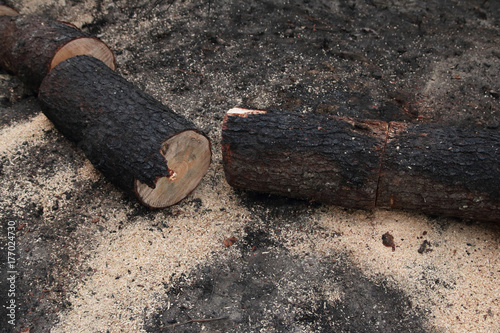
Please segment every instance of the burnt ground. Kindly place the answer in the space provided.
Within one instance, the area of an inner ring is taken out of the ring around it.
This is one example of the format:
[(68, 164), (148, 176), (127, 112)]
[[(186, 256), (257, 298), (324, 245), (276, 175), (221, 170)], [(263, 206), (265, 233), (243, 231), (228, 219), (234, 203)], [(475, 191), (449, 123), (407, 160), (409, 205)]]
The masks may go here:
[[(204, 323), (206, 329), (222, 332), (262, 331), (293, 332), (307, 331), (316, 332), (373, 332), (377, 331), (392, 332), (400, 332), (406, 330), (413, 332), (425, 332), (420, 311), (415, 311), (411, 303), (402, 292), (389, 287), (382, 282), (376, 283), (366, 278), (344, 257), (293, 256), (268, 236), (268, 230), (264, 229), (246, 229), (246, 236), (238, 246), (239, 255), (219, 263), (198, 267), (187, 282), (181, 278), (174, 289), (167, 291), (168, 307), (160, 309), (151, 319), (145, 331), (152, 332), (172, 331), (193, 332), (200, 332), (200, 323), (189, 323), (194, 318), (220, 318), (220, 320)], [(332, 284), (348, 297), (351, 301), (335, 304), (326, 290), (325, 284)]]
[[(262, 109), (278, 108), (298, 112), (322, 113), (362, 118), (446, 124), (452, 126), (500, 130), (500, 3), (492, 0), (389, 1), (192, 1), (20, 0), (16, 6), (22, 13), (37, 13), (72, 22), (105, 41), (116, 54), (118, 73), (193, 121), (212, 138), (214, 154), (212, 166), (199, 188), (181, 203), (163, 211), (149, 211), (111, 185), (90, 166), (81, 152), (41, 117), (35, 94), (6, 72), (0, 74), (0, 174), (3, 186), (0, 203), (2, 224), (2, 270), (0, 295), (7, 296), (7, 221), (16, 221), (17, 316), (15, 329), (6, 323), (5, 307), (0, 308), (1, 327), (5, 332), (125, 331), (226, 332), (379, 332), (430, 332), (465, 331), (492, 332), (500, 330), (500, 301), (498, 297), (500, 231), (498, 225), (399, 212), (358, 212), (318, 204), (231, 190), (225, 182), (220, 157), (220, 125), (226, 111), (235, 106)], [(395, 235), (396, 251), (382, 245), (381, 236), (388, 231)], [(228, 249), (221, 244), (225, 237), (236, 236), (236, 243)]]

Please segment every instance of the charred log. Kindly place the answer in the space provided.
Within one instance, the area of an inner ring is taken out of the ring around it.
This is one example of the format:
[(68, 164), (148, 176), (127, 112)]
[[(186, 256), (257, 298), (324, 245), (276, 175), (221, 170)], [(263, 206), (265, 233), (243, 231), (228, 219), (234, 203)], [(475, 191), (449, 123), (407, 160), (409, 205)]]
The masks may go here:
[(101, 60), (111, 68), (115, 70), (115, 60), (112, 52), (107, 45), (98, 39), (83, 32), (69, 24), (38, 16), (28, 15), (18, 15), (16, 16), (0, 16), (0, 55), (0, 66), (17, 76), (31, 88), (37, 91), (40, 84), (49, 71), (62, 61), (76, 55), (91, 55)]
[(239, 109), (231, 109), (224, 118), (222, 142), (224, 168), (227, 181), (233, 187), (255, 191), (264, 192), (329, 203), (346, 207), (371, 209), (375, 207), (377, 185), (383, 148), (386, 138), (387, 124), (383, 122), (361, 121), (346, 118), (306, 115), (276, 111), (262, 111)]
[(176, 203), (189, 194), (198, 184), (209, 167), (211, 156), (209, 139), (197, 130), (194, 124), (134, 86), (97, 59), (89, 56), (77, 56), (60, 63), (49, 73), (40, 86), (39, 98), (42, 103), (44, 112), (60, 132), (79, 146), (97, 169), (115, 185), (127, 191), (134, 192), (141, 202), (147, 206), (154, 208), (166, 207)]
[(229, 184), (237, 188), (313, 200), (345, 207), (368, 209), (378, 207), (410, 210), (431, 214), (487, 221), (500, 221), (500, 132), (491, 130), (474, 131), (437, 125), (390, 123), (280, 112), (233, 109), (226, 114), (223, 126), (222, 141), (224, 170)]
[(490, 221), (500, 221), (500, 132), (493, 130), (471, 130), (438, 125), (391, 123), (379, 185), (378, 207), (414, 210), (433, 215), (452, 216), (467, 219)]

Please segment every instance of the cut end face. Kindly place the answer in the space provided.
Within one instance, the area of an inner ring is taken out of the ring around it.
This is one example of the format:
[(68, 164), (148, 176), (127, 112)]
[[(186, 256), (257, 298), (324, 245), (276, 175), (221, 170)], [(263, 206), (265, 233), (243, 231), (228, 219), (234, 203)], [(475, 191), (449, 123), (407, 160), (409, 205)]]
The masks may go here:
[(50, 71), (61, 62), (69, 58), (79, 55), (86, 55), (91, 56), (100, 60), (114, 71), (116, 69), (115, 58), (113, 53), (106, 44), (97, 38), (89, 37), (82, 37), (70, 41), (60, 48), (53, 57), (50, 67)]
[(19, 14), (16, 10), (6, 5), (0, 5), (0, 16), (15, 16)]
[(208, 169), (211, 161), (210, 141), (203, 135), (196, 131), (188, 130), (175, 135), (168, 139), (162, 146), (161, 152), (167, 162), (169, 170), (169, 175), (159, 178), (156, 182), (156, 187), (153, 189), (137, 180), (135, 180), (135, 186), (136, 194), (143, 204), (151, 208), (164, 208), (172, 205), (178, 202), (187, 196), (197, 186)]

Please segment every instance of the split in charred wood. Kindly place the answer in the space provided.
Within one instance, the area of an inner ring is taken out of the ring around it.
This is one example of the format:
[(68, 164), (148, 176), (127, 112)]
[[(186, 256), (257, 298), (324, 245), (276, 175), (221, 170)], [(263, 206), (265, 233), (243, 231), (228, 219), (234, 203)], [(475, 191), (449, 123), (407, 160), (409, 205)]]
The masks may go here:
[(361, 120), (277, 111), (261, 111), (236, 108), (227, 112), (223, 125), (222, 140), (224, 171), (229, 184), (237, 188), (301, 198), (352, 208), (372, 208), (376, 207), (412, 210), (430, 214), (486, 221), (500, 221), (500, 132), (491, 130), (474, 131), (446, 126)]
[(377, 207), (413, 210), (435, 215), (452, 216), (468, 219), (491, 221), (500, 221), (500, 132), (493, 130), (472, 130), (439, 125), (391, 123), (379, 185)]

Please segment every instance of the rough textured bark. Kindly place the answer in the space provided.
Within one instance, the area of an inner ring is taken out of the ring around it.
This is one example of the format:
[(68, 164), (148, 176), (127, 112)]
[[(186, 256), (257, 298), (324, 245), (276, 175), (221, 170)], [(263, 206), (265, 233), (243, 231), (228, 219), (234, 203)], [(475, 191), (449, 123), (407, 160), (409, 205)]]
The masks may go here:
[(211, 154), (209, 140), (196, 129), (195, 125), (131, 84), (97, 59), (87, 56), (76, 56), (61, 63), (50, 72), (40, 86), (39, 98), (42, 103), (44, 112), (60, 132), (79, 146), (96, 168), (118, 187), (134, 192), (145, 205), (156, 208), (166, 207), (179, 201), (193, 190), (202, 178), (209, 166)]
[(326, 117), (315, 115), (306, 115), (276, 111), (261, 111), (238, 109), (233, 109), (226, 114), (223, 127), (222, 146), (225, 175), (229, 184), (237, 188), (283, 195), (291, 197), (313, 200), (354, 208), (371, 208), (375, 207), (377, 185), (383, 148), (386, 138), (387, 122), (359, 121), (346, 118)]
[(68, 24), (56, 21), (43, 17), (31, 15), (18, 15), (16, 16), (0, 16), (0, 62), (0, 66), (18, 76), (23, 82), (36, 91), (43, 79), (52, 68), (60, 62), (70, 57), (81, 54), (90, 55), (100, 59), (113, 69), (115, 68), (115, 62), (113, 54), (106, 44), (98, 39), (83, 32)]
[(391, 123), (379, 185), (379, 193), (377, 203), (379, 207), (416, 210), (424, 213), (488, 221), (500, 221), (500, 131), (487, 129), (476, 131), (439, 125), (417, 124), (403, 124)]
[(5, 1), (0, 1), (0, 16), (4, 15), (11, 16), (15, 16), (19, 14), (17, 10), (13, 8), (10, 4)]
[(390, 123), (280, 112), (233, 109), (227, 113), (224, 122), (222, 136), (224, 170), (229, 184), (237, 188), (301, 198), (353, 208), (371, 208), (378, 207), (411, 210), (431, 214), (487, 221), (500, 221), (500, 132), (493, 130), (474, 131), (437, 125)]

